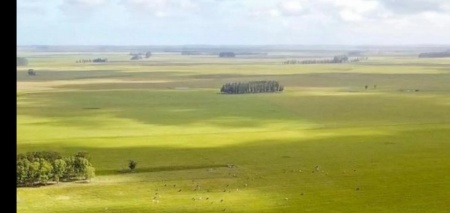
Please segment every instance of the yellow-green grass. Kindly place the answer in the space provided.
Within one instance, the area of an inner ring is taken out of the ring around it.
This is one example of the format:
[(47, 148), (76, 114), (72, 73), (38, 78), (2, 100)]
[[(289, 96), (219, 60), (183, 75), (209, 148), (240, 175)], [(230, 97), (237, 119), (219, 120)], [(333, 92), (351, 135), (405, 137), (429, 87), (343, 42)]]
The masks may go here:
[[(124, 57), (122, 62), (98, 65), (82, 65), (73, 63), (74, 55), (56, 55), (52, 57), (31, 58), (29, 67), (18, 68), (17, 123), (17, 152), (52, 150), (68, 155), (80, 151), (90, 152), (98, 176), (89, 183), (63, 183), (46, 187), (17, 189), (17, 212), (288, 212), (449, 212), (450, 191), (450, 87), (449, 60), (378, 58), (356, 65), (284, 65), (272, 63), (273, 59), (246, 59), (245, 65), (239, 60), (204, 57), (157, 56), (145, 62), (125, 62), (127, 56), (108, 55), (107, 58)], [(276, 79), (286, 86), (286, 91), (276, 94), (220, 95), (217, 90), (225, 81)], [(126, 172), (128, 159), (139, 163), (134, 173)], [(37, 70), (38, 76), (29, 77), (24, 73), (31, 66)], [(187, 64), (170, 65), (176, 62)]]

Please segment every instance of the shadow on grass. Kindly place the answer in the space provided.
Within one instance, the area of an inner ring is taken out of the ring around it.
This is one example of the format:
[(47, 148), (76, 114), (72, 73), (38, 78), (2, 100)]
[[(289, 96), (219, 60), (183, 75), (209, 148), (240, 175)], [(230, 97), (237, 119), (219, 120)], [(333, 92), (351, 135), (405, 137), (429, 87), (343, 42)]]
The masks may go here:
[(228, 166), (224, 164), (219, 164), (217, 165), (187, 165), (173, 166), (151, 167), (139, 167), (135, 169), (132, 171), (128, 169), (117, 170), (113, 169), (105, 170), (97, 170), (96, 173), (98, 175), (111, 175), (128, 174), (139, 173), (158, 172), (173, 171), (192, 170), (210, 168), (224, 168)]
[(72, 179), (70, 180), (60, 180), (59, 182), (53, 181), (49, 181), (46, 183), (38, 183), (31, 185), (21, 185), (15, 186), (18, 188), (37, 188), (51, 186), (56, 186), (60, 184), (68, 183), (72, 183), (83, 184), (90, 183), (90, 180), (76, 179)]
[(133, 78), (153, 80), (160, 78), (175, 80), (171, 82), (131, 82), (133, 81), (118, 83), (97, 83), (78, 85), (61, 85), (56, 88), (69, 89), (86, 90), (129, 89), (172, 89), (178, 87), (201, 88), (216, 88), (218, 91), (224, 83), (244, 81), (267, 80), (275, 80), (280, 82), (285, 88), (294, 87), (329, 87), (333, 88), (340, 87), (348, 88), (348, 87), (364, 89), (364, 85), (378, 85), (380, 89), (387, 88), (401, 88), (415, 86), (419, 81), (421, 89), (448, 88), (447, 83), (450, 79), (450, 74), (375, 74), (357, 73), (339, 70), (339, 73), (315, 73), (293, 74), (272, 74), (268, 75), (242, 74), (237, 73), (229, 74), (205, 74), (179, 73), (162, 72), (157, 74), (151, 72), (145, 73), (131, 73)]

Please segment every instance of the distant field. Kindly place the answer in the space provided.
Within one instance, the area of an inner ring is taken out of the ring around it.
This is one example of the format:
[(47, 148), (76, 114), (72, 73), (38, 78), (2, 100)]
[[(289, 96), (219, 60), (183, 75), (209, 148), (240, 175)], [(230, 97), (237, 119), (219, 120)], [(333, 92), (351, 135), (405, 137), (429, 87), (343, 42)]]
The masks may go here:
[[(187, 56), (155, 53), (149, 60), (129, 61), (128, 53), (50, 53), (19, 53), (29, 59), (29, 66), (17, 68), (17, 152), (21, 153), (29, 151), (52, 150), (69, 155), (81, 150), (92, 154), (97, 176), (90, 184), (64, 183), (45, 187), (17, 189), (17, 208), (19, 213), (52, 212), (310, 212), (450, 212), (450, 74), (450, 59), (423, 59), (403, 57), (369, 57), (368, 61), (357, 64), (282, 65), (280, 56), (225, 59), (209, 56)], [(224, 95), (218, 93), (221, 85), (228, 81), (277, 80), (286, 87), (284, 93), (268, 94)], [(106, 57), (111, 62), (103, 64), (77, 64), (76, 59)], [(138, 161), (136, 173), (125, 172), (128, 160)], [(31, 68), (37, 72), (37, 76), (28, 76), (26, 71)]]

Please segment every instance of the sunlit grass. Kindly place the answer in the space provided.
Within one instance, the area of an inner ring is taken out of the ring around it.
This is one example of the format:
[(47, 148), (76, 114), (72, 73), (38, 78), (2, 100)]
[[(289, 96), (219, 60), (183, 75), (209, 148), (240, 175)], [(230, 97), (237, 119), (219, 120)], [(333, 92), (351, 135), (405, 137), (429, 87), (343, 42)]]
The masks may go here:
[[(371, 58), (366, 64), (328, 65), (282, 65), (273, 59), (219, 59), (215, 57), (189, 57), (169, 55), (156, 55), (148, 60), (140, 62), (128, 62), (128, 55), (124, 54), (50, 55), (30, 54), (30, 67), (18, 68), (17, 109), (17, 152), (52, 150), (68, 155), (82, 150), (90, 153), (98, 176), (89, 183), (67, 183), (37, 188), (17, 188), (17, 208), (20, 213), (49, 212), (409, 212), (448, 212), (450, 152), (449, 72), (441, 66), (450, 63), (447, 59)], [(216, 94), (223, 83), (250, 79), (276, 79), (287, 86), (283, 93), (273, 94), (224, 95)], [(75, 60), (88, 57), (107, 57), (116, 63), (98, 65), (74, 64)], [(128, 159), (138, 161), (137, 171), (130, 173), (127, 168)], [(34, 77), (25, 76), (28, 68), (35, 68), (38, 74)]]

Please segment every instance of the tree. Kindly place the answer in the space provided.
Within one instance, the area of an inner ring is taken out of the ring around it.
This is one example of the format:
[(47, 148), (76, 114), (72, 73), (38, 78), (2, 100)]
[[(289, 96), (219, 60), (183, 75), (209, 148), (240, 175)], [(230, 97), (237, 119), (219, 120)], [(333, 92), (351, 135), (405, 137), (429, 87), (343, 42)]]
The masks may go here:
[(34, 161), (36, 162), (31, 162), (28, 168), (27, 177), (27, 185), (33, 185), (39, 180), (40, 170), (40, 162), (38, 161)]
[(85, 152), (80, 152), (75, 155), (70, 157), (65, 158), (64, 160), (66, 164), (65, 171), (63, 175), (63, 176), (65, 180), (78, 179), (82, 178), (86, 179), (86, 177), (90, 171), (89, 171), (88, 167), (92, 167), (93, 168), (91, 164), (88, 159), (84, 158), (90, 156)]
[(16, 171), (17, 185), (24, 185), (31, 181), (29, 179), (28, 172), (30, 168), (30, 161), (26, 158), (20, 158), (17, 160), (16, 167)]
[(64, 172), (62, 177), (67, 181), (71, 179), (76, 176), (75, 167), (75, 157), (71, 156), (63, 159), (66, 165), (65, 172)]
[(66, 171), (66, 162), (62, 159), (58, 159), (53, 162), (53, 177), (56, 182), (59, 183), (60, 178), (63, 177), (63, 176)]
[(152, 55), (152, 53), (148, 51), (147, 53), (146, 51), (145, 58), (150, 58)]
[(89, 161), (91, 161), (91, 157), (89, 153), (84, 151), (80, 151), (79, 153), (78, 151), (76, 155), (75, 153), (75, 157), (78, 157), (85, 158)]
[(80, 157), (75, 157), (74, 164), (75, 177), (82, 178), (86, 176), (87, 170), (88, 167), (91, 166), (89, 162), (86, 158)]
[(40, 183), (43, 183), (45, 186), (47, 183), (49, 179), (50, 181), (50, 177), (51, 179), (53, 174), (52, 172), (53, 168), (51, 163), (46, 160), (47, 159), (40, 158), (39, 161), (39, 166), (40, 164), (39, 171), (39, 176), (37, 181)]
[(133, 160), (130, 160), (128, 166), (132, 172), (133, 170), (134, 172), (135, 167), (136, 169), (137, 163), (137, 162)]
[(340, 55), (338, 56), (334, 56), (333, 61), (335, 63), (343, 63), (348, 61), (348, 56), (344, 55)]

